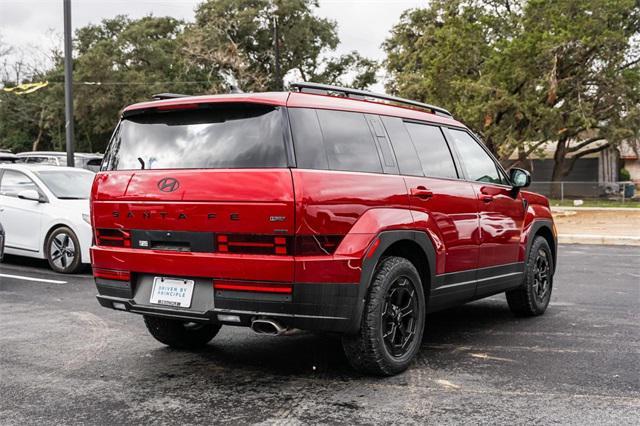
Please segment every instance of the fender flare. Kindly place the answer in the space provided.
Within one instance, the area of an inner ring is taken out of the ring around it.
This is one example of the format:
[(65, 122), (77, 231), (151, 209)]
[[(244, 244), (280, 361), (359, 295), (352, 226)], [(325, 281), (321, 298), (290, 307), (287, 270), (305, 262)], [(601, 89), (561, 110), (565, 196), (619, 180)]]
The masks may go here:
[[(361, 321), (367, 295), (373, 275), (382, 255), (390, 246), (399, 241), (409, 240), (414, 242), (421, 247), (428, 261), (428, 267), (430, 283), (425, 286), (423, 282), (423, 288), (430, 289), (431, 284), (435, 279), (436, 257), (436, 251), (431, 240), (426, 232), (413, 230), (390, 230), (381, 232), (374, 238), (366, 251), (362, 263), (362, 269), (358, 292), (357, 302), (348, 332), (355, 333), (360, 329)], [(368, 256), (372, 246), (378, 239), (380, 242), (372, 256)], [(425, 294), (425, 298), (428, 299), (429, 294)]]
[(534, 240), (533, 236), (537, 234), (540, 229), (545, 228), (548, 230), (553, 237), (553, 246), (551, 247), (553, 264), (553, 271), (555, 274), (557, 263), (557, 256), (558, 244), (557, 237), (553, 231), (554, 228), (552, 219), (534, 219), (531, 224), (529, 230), (527, 234), (527, 238), (524, 262), (526, 263), (529, 256), (532, 244)]

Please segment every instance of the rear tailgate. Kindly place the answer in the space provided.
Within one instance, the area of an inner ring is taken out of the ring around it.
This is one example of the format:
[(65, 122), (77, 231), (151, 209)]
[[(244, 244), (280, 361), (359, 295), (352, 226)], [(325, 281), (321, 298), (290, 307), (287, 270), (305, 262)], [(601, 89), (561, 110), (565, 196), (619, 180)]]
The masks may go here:
[[(286, 237), (294, 234), (294, 196), (291, 172), (286, 168), (270, 169), (214, 169), (117, 171), (97, 174), (93, 190), (92, 216), (98, 248), (94, 249), (94, 260), (103, 267), (141, 272), (220, 278), (293, 282), (293, 265), (287, 251), (290, 240)], [(116, 228), (129, 234), (130, 242), (115, 257), (112, 246), (103, 254), (99, 248), (110, 241), (101, 239), (101, 232), (105, 235)]]

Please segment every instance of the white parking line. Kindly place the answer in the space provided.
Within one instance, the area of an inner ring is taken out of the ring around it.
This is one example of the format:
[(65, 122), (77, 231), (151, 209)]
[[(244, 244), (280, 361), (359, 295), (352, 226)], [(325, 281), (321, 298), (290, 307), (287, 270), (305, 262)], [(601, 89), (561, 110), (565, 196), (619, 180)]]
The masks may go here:
[(0, 274), (0, 277), (12, 278), (15, 279), (29, 281), (48, 283), (59, 284), (66, 284), (67, 282), (68, 281), (53, 280), (37, 278), (16, 275), (4, 274)]

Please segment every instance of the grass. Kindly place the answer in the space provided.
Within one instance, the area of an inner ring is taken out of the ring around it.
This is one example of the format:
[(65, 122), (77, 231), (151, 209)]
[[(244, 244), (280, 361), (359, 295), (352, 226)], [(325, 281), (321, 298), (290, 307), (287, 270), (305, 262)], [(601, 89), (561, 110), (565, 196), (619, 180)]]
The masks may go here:
[[(620, 200), (592, 199), (584, 199), (582, 205), (577, 207), (590, 207), (613, 208), (618, 208), (622, 207), (627, 208), (640, 208), (640, 200), (626, 200), (624, 203)], [(573, 200), (564, 199), (563, 201), (555, 199), (550, 199), (549, 201), (551, 206), (570, 207), (574, 207)]]

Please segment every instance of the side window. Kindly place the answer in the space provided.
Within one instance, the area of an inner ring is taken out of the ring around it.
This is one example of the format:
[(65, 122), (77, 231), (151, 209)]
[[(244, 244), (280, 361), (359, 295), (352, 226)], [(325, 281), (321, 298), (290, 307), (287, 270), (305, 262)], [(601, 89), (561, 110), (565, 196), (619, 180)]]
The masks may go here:
[(458, 153), (467, 178), (474, 181), (499, 184), (503, 183), (498, 172), (497, 166), (493, 160), (475, 139), (474, 139), (465, 131), (449, 129), (448, 133), (451, 137), (452, 142)]
[(297, 166), (300, 168), (328, 170), (328, 162), (322, 138), (322, 133), (316, 112), (315, 110), (303, 108), (288, 108), (294, 142), (294, 146)]
[(458, 176), (452, 155), (445, 138), (440, 128), (436, 126), (412, 123), (408, 122), (405, 124), (417, 151), (425, 176), (445, 178), (458, 178)]
[(12, 170), (4, 170), (0, 183), (0, 195), (12, 197), (17, 197), (19, 192), (26, 190), (34, 190), (39, 192), (37, 185), (28, 177), (22, 173)]
[(388, 134), (398, 163), (400, 174), (411, 176), (424, 176), (422, 168), (418, 158), (416, 150), (404, 125), (403, 121), (399, 118), (382, 116), (381, 119)]
[(367, 172), (382, 173), (382, 164), (371, 132), (363, 114), (339, 111), (317, 110), (317, 114), (321, 129), (329, 167), (332, 170)]

